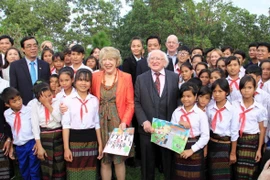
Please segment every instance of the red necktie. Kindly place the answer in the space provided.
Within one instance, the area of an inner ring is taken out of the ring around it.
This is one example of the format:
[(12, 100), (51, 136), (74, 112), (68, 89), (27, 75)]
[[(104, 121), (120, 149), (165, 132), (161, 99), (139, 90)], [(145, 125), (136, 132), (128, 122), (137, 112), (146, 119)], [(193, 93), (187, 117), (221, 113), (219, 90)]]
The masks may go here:
[(160, 93), (160, 81), (159, 77), (161, 73), (160, 72), (156, 72), (155, 74), (156, 76), (155, 86), (156, 86), (158, 93), (159, 95)]
[(216, 109), (216, 112), (214, 116), (212, 121), (211, 126), (213, 130), (214, 132), (216, 127), (217, 121), (217, 117), (219, 116), (220, 121), (222, 121), (222, 116), (221, 112), (227, 108), (224, 107), (220, 109)]
[(180, 74), (181, 76), (181, 72), (180, 68), (175, 69), (177, 70), (179, 76)]
[(191, 137), (195, 137), (194, 136), (192, 128), (189, 117), (187, 116), (194, 112), (195, 111), (193, 111), (186, 113), (183, 109), (179, 110), (183, 113), (180, 117), (180, 121), (184, 121), (184, 117), (190, 126), (190, 131)]
[(231, 81), (229, 85), (230, 85), (231, 88), (234, 84), (237, 90), (239, 90), (239, 86), (237, 82), (237, 80), (241, 79), (239, 78), (238, 78), (234, 80), (232, 79), (230, 79)]
[(260, 82), (260, 89), (262, 89), (264, 85), (264, 82)]
[(16, 132), (17, 136), (21, 128), (21, 120), (20, 113), (22, 112), (18, 112), (14, 113), (15, 115), (14, 124), (14, 128)]
[(242, 105), (241, 107), (242, 113), (238, 114), (240, 115), (239, 120), (240, 124), (241, 122), (240, 131), (240, 137), (242, 137), (242, 135), (245, 125), (246, 117), (246, 113), (252, 110), (254, 108), (251, 108), (247, 110), (246, 111)]
[(49, 108), (44, 107), (45, 115), (46, 125), (47, 125), (50, 119), (50, 113), (48, 109)]
[(88, 113), (87, 107), (86, 104), (88, 101), (89, 100), (83, 101), (77, 97), (77, 98), (81, 103), (80, 116), (82, 122), (83, 116), (83, 105), (85, 108), (85, 112)]

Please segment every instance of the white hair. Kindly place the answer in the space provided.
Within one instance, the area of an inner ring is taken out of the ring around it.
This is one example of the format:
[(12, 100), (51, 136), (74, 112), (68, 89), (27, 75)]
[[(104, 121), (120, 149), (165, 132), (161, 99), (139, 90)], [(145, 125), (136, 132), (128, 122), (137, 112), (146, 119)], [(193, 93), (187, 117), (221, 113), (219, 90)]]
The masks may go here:
[(169, 60), (166, 54), (167, 53), (162, 52), (164, 51), (158, 50), (153, 50), (148, 54), (147, 61), (149, 67), (150, 56), (151, 58), (152, 53), (156, 52), (160, 52), (164, 57), (164, 59), (166, 62), (164, 69), (165, 68), (168, 66), (169, 62)]
[(169, 38), (177, 39), (176, 40), (176, 42), (179, 43), (178, 38), (176, 35), (172, 34), (168, 36), (166, 40), (166, 44), (167, 43)]

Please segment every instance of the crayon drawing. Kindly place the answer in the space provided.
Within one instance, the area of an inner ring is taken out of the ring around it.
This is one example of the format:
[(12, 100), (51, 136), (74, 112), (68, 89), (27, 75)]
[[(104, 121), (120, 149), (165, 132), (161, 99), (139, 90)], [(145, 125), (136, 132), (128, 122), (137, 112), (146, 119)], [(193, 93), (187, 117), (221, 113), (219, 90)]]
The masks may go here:
[(177, 125), (167, 121), (155, 118), (153, 118), (152, 125), (154, 129), (154, 133), (152, 133), (151, 138), (151, 142), (152, 142), (160, 146), (170, 149), (175, 152), (180, 153), (184, 151), (189, 135), (189, 129), (184, 128), (183, 126)]
[(116, 127), (110, 135), (110, 137), (105, 147), (103, 152), (106, 153), (113, 154), (117, 155), (128, 156), (132, 146), (134, 134), (134, 128), (127, 128), (123, 131)]

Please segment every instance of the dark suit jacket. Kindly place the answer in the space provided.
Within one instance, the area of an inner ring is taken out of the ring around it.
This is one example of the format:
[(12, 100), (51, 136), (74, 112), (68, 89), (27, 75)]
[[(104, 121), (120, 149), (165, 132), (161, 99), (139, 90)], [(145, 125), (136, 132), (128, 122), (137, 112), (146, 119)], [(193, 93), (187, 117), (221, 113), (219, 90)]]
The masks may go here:
[[(128, 58), (124, 59), (123, 65), (122, 66), (122, 70), (127, 73), (131, 74), (132, 78), (133, 85), (135, 85), (136, 77), (136, 73), (137, 61), (133, 55), (129, 56)], [(140, 60), (141, 61), (143, 58)]]
[(178, 58), (176, 58), (176, 61), (174, 65), (173, 62), (171, 58), (167, 58), (169, 59), (169, 63), (166, 69), (171, 70), (169, 71), (174, 71), (174, 67), (178, 62)]
[[(153, 94), (155, 90), (152, 85), (154, 83), (152, 77), (151, 70), (148, 71), (138, 76), (136, 81), (135, 88), (135, 112), (139, 126), (138, 129), (139, 133), (147, 135), (151, 135), (149, 134), (144, 132), (144, 131), (141, 125), (142, 125), (144, 121), (148, 120), (152, 123), (152, 119), (155, 115), (155, 107), (152, 94)], [(178, 82), (178, 78), (179, 78), (177, 74), (171, 71), (167, 70), (165, 70), (165, 85), (167, 82), (167, 88), (168, 92), (167, 97), (167, 118), (166, 120), (170, 121), (173, 111), (177, 108), (177, 104), (179, 93)]]
[[(29, 70), (25, 57), (21, 59), (10, 64), (10, 86), (11, 86), (17, 89), (21, 94), (21, 96), (23, 100), (23, 104), (26, 105), (29, 101), (33, 99), (33, 93), (32, 89), (33, 87)], [(37, 61), (38, 73), (38, 78), (36, 79), (41, 79), (47, 81), (49, 80), (50, 74), (50, 68), (48, 63), (44, 61), (38, 59)]]
[(137, 62), (136, 75), (137, 76), (138, 76), (143, 73), (151, 69), (149, 67), (147, 61), (147, 59), (146, 58), (143, 59)]

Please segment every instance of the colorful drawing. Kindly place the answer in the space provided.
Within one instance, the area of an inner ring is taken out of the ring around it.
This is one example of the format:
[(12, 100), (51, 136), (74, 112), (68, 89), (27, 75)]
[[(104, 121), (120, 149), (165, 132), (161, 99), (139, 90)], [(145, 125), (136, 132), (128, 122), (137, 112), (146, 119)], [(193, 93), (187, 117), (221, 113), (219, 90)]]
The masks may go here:
[(189, 129), (187, 129), (182, 126), (176, 124), (172, 124), (172, 123), (167, 121), (155, 118), (153, 118), (152, 122), (152, 126), (155, 130), (153, 134), (152, 132), (151, 138), (151, 142), (152, 142), (158, 145), (172, 150), (175, 152), (180, 153), (184, 151), (189, 135)]
[(128, 128), (123, 131), (116, 127), (110, 135), (110, 137), (105, 147), (103, 152), (106, 153), (113, 154), (117, 155), (128, 156), (132, 146), (133, 142), (134, 132), (134, 128)]

